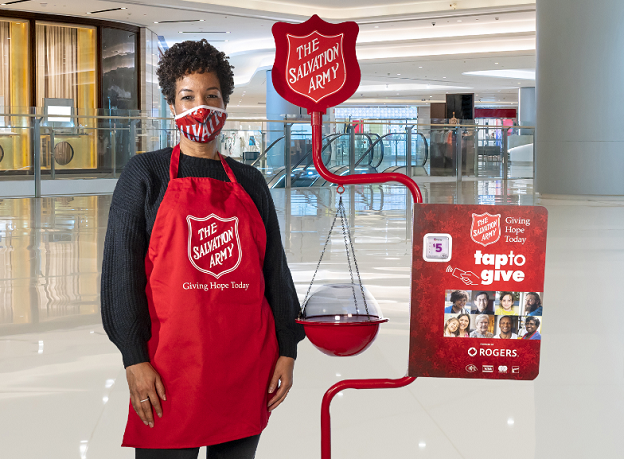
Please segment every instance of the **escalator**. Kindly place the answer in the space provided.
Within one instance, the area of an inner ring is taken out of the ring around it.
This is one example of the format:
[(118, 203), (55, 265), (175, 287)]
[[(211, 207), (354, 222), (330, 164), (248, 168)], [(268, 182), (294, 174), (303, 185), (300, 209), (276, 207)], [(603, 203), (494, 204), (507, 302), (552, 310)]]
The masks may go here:
[[(366, 174), (377, 173), (380, 169), (384, 172), (395, 172), (406, 173), (405, 154), (401, 149), (401, 143), (406, 144), (406, 134), (400, 133), (392, 133), (382, 136), (375, 134), (355, 134), (355, 151), (356, 155), (355, 174)], [(324, 165), (331, 172), (339, 176), (349, 174), (349, 155), (351, 139), (351, 133), (326, 135), (323, 140), (323, 146), (321, 154)], [(292, 187), (328, 186), (336, 186), (321, 177), (317, 172), (312, 159), (311, 142), (309, 148), (297, 157), (293, 157), (292, 169), (290, 178)], [(428, 159), (428, 144), (426, 138), (419, 132), (412, 139), (412, 175), (427, 175), (424, 167)], [(269, 188), (284, 188), (286, 184), (286, 168), (282, 166), (264, 173)], [(266, 163), (267, 155), (274, 149), (282, 154), (284, 136), (272, 143), (251, 165), (258, 168), (261, 163)]]

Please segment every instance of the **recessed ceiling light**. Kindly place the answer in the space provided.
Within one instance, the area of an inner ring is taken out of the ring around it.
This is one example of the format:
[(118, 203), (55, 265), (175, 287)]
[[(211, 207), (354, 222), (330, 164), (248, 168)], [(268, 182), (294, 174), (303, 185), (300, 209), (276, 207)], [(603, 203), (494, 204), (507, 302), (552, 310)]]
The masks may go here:
[(443, 79), (446, 79), (448, 77), (444, 76)]
[(398, 73), (397, 72), (397, 76), (400, 76), (402, 74)]
[(154, 21), (154, 24), (158, 24), (158, 21)]
[(205, 20), (203, 19), (198, 20), (201, 22), (205, 22)]
[(460, 23), (463, 21), (460, 19), (458, 19), (457, 22)]
[(376, 28), (376, 29), (380, 27), (376, 25), (376, 26), (373, 27)]
[(499, 65), (498, 61), (497, 63), (496, 61), (495, 65)]
[(422, 69), (424, 67), (420, 66), (419, 65), (419, 69)]

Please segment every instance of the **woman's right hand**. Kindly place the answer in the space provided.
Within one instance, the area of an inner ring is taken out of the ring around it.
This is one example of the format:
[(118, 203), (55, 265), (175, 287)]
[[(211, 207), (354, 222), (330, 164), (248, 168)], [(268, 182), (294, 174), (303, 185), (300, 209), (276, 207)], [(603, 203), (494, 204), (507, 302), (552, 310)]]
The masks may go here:
[(152, 405), (159, 418), (162, 417), (162, 411), (160, 399), (166, 400), (165, 389), (163, 384), (159, 375), (149, 362), (145, 362), (126, 367), (126, 375), (130, 393), (132, 406), (143, 422), (151, 428), (154, 428), (154, 420), (152, 410)]

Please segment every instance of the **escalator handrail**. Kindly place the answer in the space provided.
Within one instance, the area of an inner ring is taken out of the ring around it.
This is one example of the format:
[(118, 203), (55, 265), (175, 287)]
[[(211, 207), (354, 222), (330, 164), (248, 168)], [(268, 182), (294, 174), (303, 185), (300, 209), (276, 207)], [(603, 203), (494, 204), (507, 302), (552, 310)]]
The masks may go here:
[(420, 132), (416, 131), (416, 133), (415, 134), (422, 137), (425, 148), (425, 159), (423, 165), (426, 164), (429, 158), (429, 148), (427, 140), (425, 136)]
[[(426, 163), (429, 157), (429, 148), (427, 140), (425, 136), (421, 132), (416, 132), (415, 134), (422, 137), (425, 148), (425, 159), (424, 163)], [(376, 140), (369, 148), (369, 150), (375, 149), (373, 148), (386, 137), (393, 135), (407, 135), (403, 133), (387, 133)], [(383, 160), (383, 148), (382, 149), (382, 157), (376, 166), (371, 166), (376, 169), (381, 163)], [(358, 162), (356, 166), (360, 163)], [(364, 154), (368, 153), (368, 151)], [(383, 142), (382, 145), (383, 146)]]
[(285, 136), (282, 136), (270, 144), (251, 164), (252, 167), (256, 167), (255, 166), (260, 160), (266, 156), (268, 152), (276, 143), (285, 138)]

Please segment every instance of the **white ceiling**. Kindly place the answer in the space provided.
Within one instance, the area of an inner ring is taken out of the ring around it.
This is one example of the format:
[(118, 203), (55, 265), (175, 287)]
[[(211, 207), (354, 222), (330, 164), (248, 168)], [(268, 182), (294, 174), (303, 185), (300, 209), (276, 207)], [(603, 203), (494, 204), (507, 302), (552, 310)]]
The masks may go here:
[[(387, 104), (418, 105), (443, 101), (447, 92), (474, 92), (481, 103), (506, 105), (517, 104), (519, 87), (535, 85), (534, 80), (464, 74), (472, 71), (535, 70), (535, 2), (526, 0), (469, 0), (461, 1), (421, 0), (385, 2), (381, 0), (342, 0), (336, 8), (336, 0), (297, 0), (279, 1), (245, 0), (168, 0), (164, 3), (135, 0), (124, 2), (101, 0), (54, 0), (46, 2), (31, 1), (3, 7), (10, 9), (89, 17), (130, 23), (148, 28), (164, 38), (169, 45), (184, 40), (205, 38), (229, 55), (235, 68), (236, 89), (227, 110), (238, 115), (264, 115), (265, 71), (273, 66), (274, 52), (271, 27), (275, 21), (302, 22), (315, 13), (332, 22), (355, 19), (360, 27), (357, 50), (362, 73), (362, 84), (348, 104)], [(90, 15), (86, 12), (122, 7), (127, 9)], [(184, 21), (204, 20), (200, 22), (162, 23), (162, 21)]]

